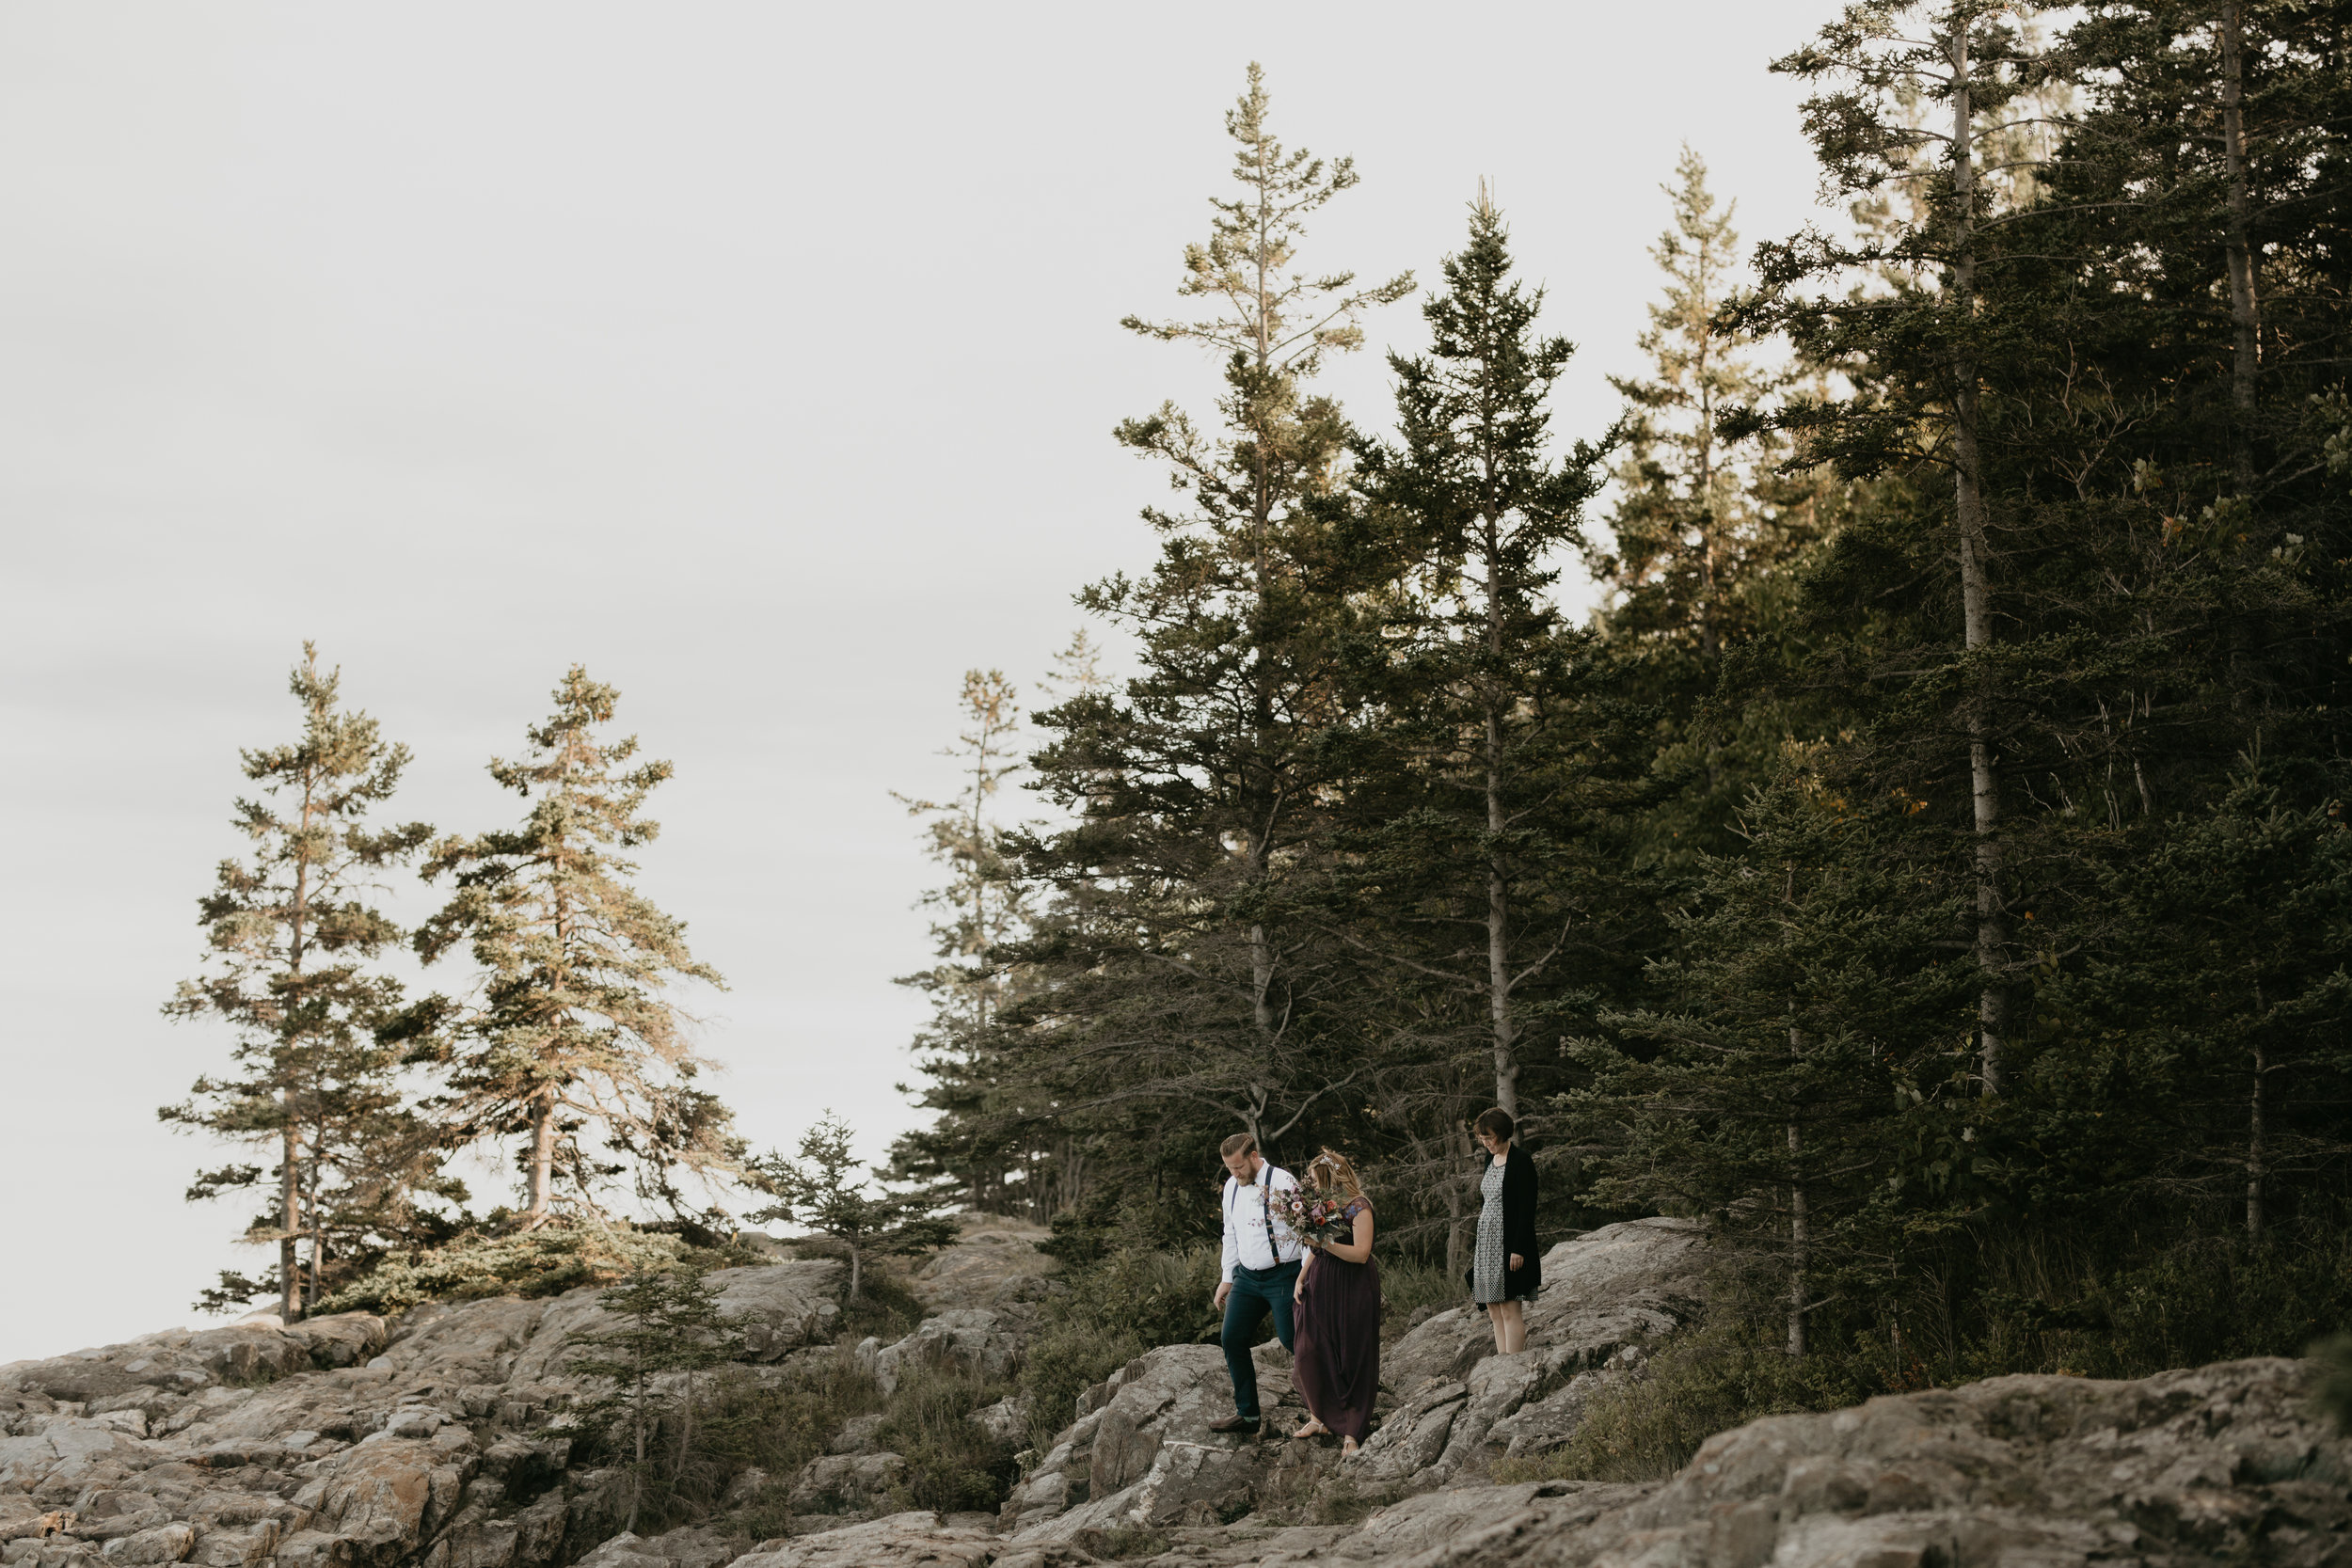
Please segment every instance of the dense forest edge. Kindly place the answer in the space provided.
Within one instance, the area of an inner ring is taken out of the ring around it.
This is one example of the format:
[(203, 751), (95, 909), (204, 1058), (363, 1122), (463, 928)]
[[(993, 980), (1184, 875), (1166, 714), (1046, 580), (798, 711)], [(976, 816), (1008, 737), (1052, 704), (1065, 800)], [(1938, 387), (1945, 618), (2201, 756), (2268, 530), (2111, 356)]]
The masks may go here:
[[(899, 1266), (983, 1215), (1034, 1223), (1069, 1281), (1017, 1375), (890, 1404), (932, 1508), (990, 1508), (1079, 1393), (1152, 1347), (1210, 1338), (1218, 1142), (1239, 1130), (1292, 1167), (1329, 1146), (1364, 1171), (1379, 1214), (1392, 1329), (1456, 1297), (1477, 1210), (1470, 1119), (1490, 1104), (1516, 1115), (1542, 1175), (1544, 1243), (1644, 1215), (1704, 1220), (1713, 1257), (1708, 1313), (1528, 1476), (1651, 1477), (1743, 1420), (2018, 1371), (2118, 1377), (2306, 1348), (2352, 1323), (2352, 837), (2343, 821), (2352, 611), (2348, 8), (2269, 0), (1920, 6), (1868, 0), (1787, 57), (1833, 209), (1820, 228), (1745, 249), (1695, 150), (1671, 171), (1657, 296), (1612, 429), (1556, 431), (1549, 400), (1576, 359), (1515, 265), (1506, 214), (1482, 192), (1431, 282), (1361, 279), (1311, 245), (1311, 220), (1359, 172), (1279, 141), (1258, 68), (1226, 118), (1233, 177), (1178, 273), (1179, 314), (1124, 325), (1221, 370), (1216, 405), (1124, 419), (1115, 439), (1168, 478), (1152, 567), (1077, 589), (1088, 624), (1035, 690), (992, 669), (963, 678), (959, 796), (905, 801), (940, 869), (914, 1094), (931, 1117), (870, 1180), (830, 1115), (791, 1151), (754, 1151), (706, 1083), (686, 999), (724, 984), (632, 880), (669, 768), (613, 732), (619, 694), (575, 667), (495, 779), (519, 799), (516, 823), (466, 835), (384, 822), (407, 759), (305, 648), (299, 739), (245, 753), (249, 848), (203, 898), (208, 960), (166, 1010), (234, 1031), (234, 1054), (162, 1116), (242, 1148), (188, 1194), (260, 1193), (264, 1270), (225, 1273), (199, 1305), (304, 1315), (623, 1281), (674, 1349), (693, 1339), (699, 1273), (771, 1256), (751, 1227), (782, 1224), (850, 1266), (849, 1338), (913, 1325)], [(1385, 436), (1319, 391), (1318, 373), (1381, 321), (1397, 333)], [(481, 1211), (453, 1167), (484, 1148), (512, 1161), (513, 1200)], [(389, 876), (421, 874), (447, 902), (414, 931), (377, 908)], [(1025, 1431), (975, 1438), (963, 1416), (986, 1396), (1027, 1400)], [(884, 1405), (852, 1378), (799, 1393), (842, 1418)], [(447, 990), (416, 994), (384, 961), (405, 944)], [(1602, 590), (1582, 624), (1560, 601), (1571, 562)]]

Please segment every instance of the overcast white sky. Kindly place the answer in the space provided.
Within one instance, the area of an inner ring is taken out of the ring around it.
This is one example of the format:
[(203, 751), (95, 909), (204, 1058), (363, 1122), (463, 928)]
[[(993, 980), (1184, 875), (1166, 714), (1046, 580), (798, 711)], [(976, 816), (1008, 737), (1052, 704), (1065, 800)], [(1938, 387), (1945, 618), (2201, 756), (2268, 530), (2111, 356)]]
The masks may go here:
[[(1552, 289), (1547, 325), (1583, 345), (1561, 394), (1563, 434), (1597, 432), (1614, 413), (1603, 372), (1630, 369), (1677, 144), (1698, 147), (1753, 242), (1814, 216), (1792, 87), (1764, 69), (1830, 14), (1828, 0), (1296, 5), (209, 4), (4, 0), (0, 19), (0, 1362), (185, 1323), (196, 1289), (230, 1262), (247, 1206), (191, 1208), (178, 1195), (211, 1150), (158, 1126), (153, 1110), (222, 1058), (222, 1037), (156, 1012), (201, 953), (194, 902), (228, 853), (239, 749), (292, 736), (285, 674), (307, 636), (417, 762), (397, 815), (474, 831), (517, 815), (486, 775), (574, 659), (623, 690), (622, 722), (677, 766), (644, 879), (731, 982), (705, 1038), (747, 1132), (781, 1143), (831, 1105), (876, 1154), (913, 1117), (898, 1094), (920, 1003), (890, 983), (926, 959), (917, 840), (889, 791), (942, 792), (960, 673), (981, 664), (1033, 682), (1079, 622), (1069, 596), (1086, 581), (1151, 558), (1136, 509), (1162, 489), (1107, 432), (1168, 395), (1205, 406), (1208, 368), (1115, 324), (1172, 309), (1178, 259), (1227, 177), (1220, 115), (1260, 58), (1286, 139), (1357, 158), (1364, 181), (1316, 229), (1310, 265), (1435, 277), (1482, 175), (1495, 182), (1525, 272)], [(1378, 346), (1420, 344), (1418, 311), (1401, 304), (1369, 323), (1374, 347), (1332, 377), (1359, 420), (1377, 422), (1387, 397)]]

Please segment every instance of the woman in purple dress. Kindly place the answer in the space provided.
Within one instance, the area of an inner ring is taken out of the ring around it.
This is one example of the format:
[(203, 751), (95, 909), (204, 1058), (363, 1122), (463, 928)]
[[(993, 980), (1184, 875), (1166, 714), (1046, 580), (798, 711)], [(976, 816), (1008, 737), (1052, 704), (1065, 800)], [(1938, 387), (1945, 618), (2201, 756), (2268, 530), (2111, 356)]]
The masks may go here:
[(1293, 1434), (1298, 1437), (1336, 1434), (1343, 1438), (1343, 1456), (1352, 1456), (1368, 1434), (1378, 1385), (1381, 1299), (1377, 1264), (1372, 1260), (1375, 1217), (1358, 1177), (1345, 1158), (1325, 1148), (1307, 1170), (1317, 1189), (1343, 1196), (1353, 1230), (1350, 1242), (1307, 1243), (1312, 1250), (1299, 1275), (1295, 1291), (1294, 1384), (1307, 1404), (1311, 1418)]

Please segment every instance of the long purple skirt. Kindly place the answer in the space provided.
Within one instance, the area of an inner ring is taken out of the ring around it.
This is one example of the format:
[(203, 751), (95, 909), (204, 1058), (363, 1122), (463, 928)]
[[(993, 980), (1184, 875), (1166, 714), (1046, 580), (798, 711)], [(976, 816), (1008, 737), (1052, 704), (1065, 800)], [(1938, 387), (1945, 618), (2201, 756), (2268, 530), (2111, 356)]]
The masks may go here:
[(1378, 1386), (1381, 1301), (1377, 1262), (1351, 1263), (1319, 1253), (1309, 1271), (1295, 1314), (1293, 1381), (1311, 1414), (1335, 1434), (1362, 1441), (1368, 1434)]

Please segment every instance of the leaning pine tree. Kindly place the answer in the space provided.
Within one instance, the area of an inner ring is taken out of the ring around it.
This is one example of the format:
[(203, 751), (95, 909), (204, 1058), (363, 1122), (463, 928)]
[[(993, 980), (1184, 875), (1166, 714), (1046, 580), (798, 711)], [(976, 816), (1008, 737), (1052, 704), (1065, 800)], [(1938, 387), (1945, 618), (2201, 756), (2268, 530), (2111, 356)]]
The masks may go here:
[[(591, 1205), (611, 1178), (631, 1174), (641, 1197), (684, 1212), (674, 1176), (682, 1168), (715, 1177), (739, 1170), (742, 1150), (724, 1105), (694, 1083), (705, 1065), (686, 1039), (686, 1018), (666, 992), (679, 979), (723, 986), (718, 972), (691, 956), (682, 926), (629, 885), (637, 865), (622, 853), (652, 841), (660, 827), (642, 814), (647, 795), (673, 772), (667, 761), (628, 766), (638, 742), (603, 737), (619, 695), (574, 665), (555, 692), (555, 714), (528, 732), (532, 752), (523, 761), (493, 760), (492, 776), (533, 803), (520, 827), (438, 842), (424, 868), (427, 879), (452, 878), (455, 895), (418, 933), (417, 949), (431, 963), (465, 942), (486, 975), (478, 1006), (462, 1011), (437, 1001), (431, 1042), (417, 1053), (438, 1060), (448, 1080), (442, 1108), (465, 1135), (518, 1138), (526, 1230), (548, 1225), (561, 1200)], [(581, 1138), (592, 1128), (600, 1147)]]
[[(164, 1010), (169, 1017), (222, 1020), (236, 1031), (232, 1072), (199, 1078), (188, 1100), (159, 1110), (162, 1120), (269, 1150), (267, 1163), (233, 1164), (200, 1173), (187, 1194), (192, 1202), (261, 1185), (275, 1198), (247, 1232), (249, 1241), (277, 1243), (276, 1269), (256, 1280), (228, 1270), (199, 1304), (219, 1310), (273, 1292), (290, 1322), (321, 1293), (330, 1249), (329, 1215), (395, 1217), (415, 1187), (436, 1185), (438, 1167), (393, 1083), (398, 1055), (377, 1044), (373, 1031), (398, 1006), (400, 984), (370, 966), (402, 933), (366, 900), (380, 875), (414, 856), (432, 833), (423, 823), (371, 831), (365, 817), (392, 795), (410, 753), (382, 739), (375, 720), (338, 705), (339, 671), (321, 672), (310, 642), (289, 686), (304, 711), (304, 734), (294, 743), (242, 752), (245, 776), (262, 785), (265, 798), (237, 801), (237, 824), (253, 845), (249, 860), (223, 862), (200, 908), (211, 960), (201, 977), (183, 983)], [(306, 1272), (299, 1252), (305, 1238), (310, 1250)]]

